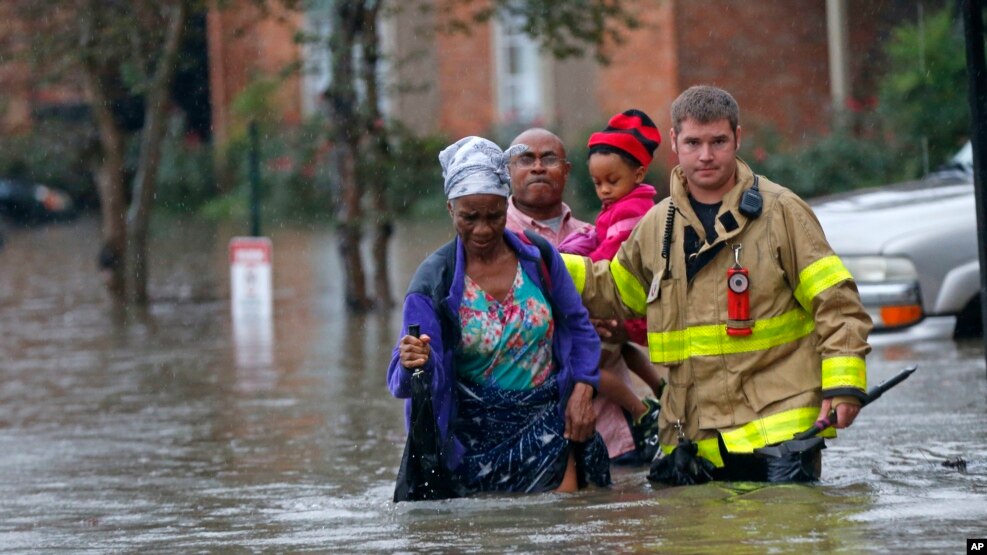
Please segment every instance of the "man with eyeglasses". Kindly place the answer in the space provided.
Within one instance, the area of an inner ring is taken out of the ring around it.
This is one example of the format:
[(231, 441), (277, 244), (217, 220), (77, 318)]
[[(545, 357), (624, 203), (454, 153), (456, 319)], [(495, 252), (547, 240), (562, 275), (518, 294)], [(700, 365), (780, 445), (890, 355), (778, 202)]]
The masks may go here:
[(529, 150), (513, 159), (509, 167), (512, 191), (507, 210), (507, 228), (520, 234), (527, 229), (534, 231), (556, 246), (571, 237), (593, 233), (593, 226), (574, 217), (570, 208), (561, 200), (572, 165), (566, 158), (566, 151), (561, 139), (551, 132), (540, 128), (532, 128), (521, 133), (510, 144), (528, 144)]
[[(509, 166), (512, 194), (508, 201), (506, 228), (520, 235), (528, 229), (542, 236), (561, 251), (578, 254), (589, 254), (597, 245), (595, 225), (577, 219), (562, 199), (572, 163), (566, 159), (566, 150), (560, 138), (549, 131), (541, 128), (533, 128), (520, 133), (511, 144), (526, 144), (529, 150), (512, 159)], [(633, 433), (619, 405), (601, 395), (594, 399), (593, 407), (597, 414), (596, 428), (604, 439), (611, 460), (620, 462), (622, 456), (637, 460), (634, 456), (637, 450)], [(621, 357), (611, 370), (630, 386), (630, 371)], [(600, 333), (610, 333), (616, 322), (606, 323), (599, 321), (595, 323)]]

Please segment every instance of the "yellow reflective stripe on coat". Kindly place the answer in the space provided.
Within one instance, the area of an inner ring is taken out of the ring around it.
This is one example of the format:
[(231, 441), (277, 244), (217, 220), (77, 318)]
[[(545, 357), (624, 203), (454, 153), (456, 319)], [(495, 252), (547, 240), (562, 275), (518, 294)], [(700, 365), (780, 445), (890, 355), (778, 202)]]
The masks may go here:
[[(820, 409), (816, 407), (810, 407), (789, 410), (750, 422), (733, 430), (721, 432), (724, 443), (730, 453), (751, 453), (754, 449), (792, 439), (794, 435), (811, 427), (818, 418)], [(834, 428), (828, 428), (818, 435), (830, 438), (836, 436)]]
[(566, 268), (572, 279), (580, 296), (585, 288), (586, 276), (586, 258), (576, 255), (564, 253), (560, 253)]
[(823, 291), (841, 282), (852, 278), (852, 276), (837, 256), (833, 255), (819, 259), (802, 270), (799, 275), (799, 284), (794, 293), (797, 300), (806, 310), (811, 310), (812, 300)]
[(641, 284), (628, 270), (623, 267), (617, 259), (613, 259), (610, 263), (610, 271), (618, 292), (623, 303), (631, 310), (635, 313), (641, 315), (645, 314), (646, 306), (647, 292)]
[[(719, 448), (718, 439), (714, 437), (693, 442), (698, 446), (697, 455), (709, 461), (718, 468), (722, 468), (724, 464)], [(669, 445), (661, 444), (660, 448), (664, 455), (669, 455), (678, 445)]]
[(850, 387), (866, 391), (866, 364), (863, 358), (852, 356), (830, 357), (822, 361), (822, 390), (837, 388)]
[(768, 319), (755, 321), (752, 334), (747, 336), (729, 336), (726, 332), (726, 326), (722, 324), (692, 327), (687, 329), (667, 332), (649, 332), (648, 337), (650, 357), (653, 362), (661, 363), (685, 360), (695, 356), (715, 356), (767, 350), (802, 338), (810, 334), (814, 329), (814, 322), (804, 310), (797, 308), (784, 314)]

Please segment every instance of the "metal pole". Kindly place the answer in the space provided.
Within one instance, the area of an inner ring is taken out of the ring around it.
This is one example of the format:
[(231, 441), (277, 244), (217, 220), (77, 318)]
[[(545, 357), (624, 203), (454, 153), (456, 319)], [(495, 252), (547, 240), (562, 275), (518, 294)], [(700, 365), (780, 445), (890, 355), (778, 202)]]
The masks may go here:
[[(963, 0), (962, 5), (965, 32), (967, 67), (969, 81), (968, 96), (971, 113), (971, 138), (973, 151), (974, 175), (981, 282), (980, 294), (982, 323), (987, 324), (987, 194), (983, 191), (987, 184), (987, 63), (985, 63), (983, 14), (986, 0)], [(987, 353), (987, 325), (985, 325), (984, 342)]]
[(833, 110), (839, 125), (846, 123), (845, 118), (846, 102), (851, 93), (849, 62), (849, 43), (847, 0), (826, 0), (827, 40), (829, 59), (830, 91)]
[(249, 125), (249, 137), (250, 141), (249, 154), (250, 207), (250, 224), (251, 236), (257, 237), (261, 236), (260, 209), (260, 169), (259, 136), (256, 122), (252, 121)]

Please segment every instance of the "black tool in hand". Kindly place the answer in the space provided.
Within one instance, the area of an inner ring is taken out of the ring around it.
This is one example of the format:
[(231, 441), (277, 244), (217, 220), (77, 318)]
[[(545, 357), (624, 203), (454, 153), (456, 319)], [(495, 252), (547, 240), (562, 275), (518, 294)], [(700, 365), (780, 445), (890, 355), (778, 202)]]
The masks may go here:
[[(815, 437), (825, 429), (836, 424), (837, 420), (836, 410), (832, 409), (825, 418), (816, 421), (813, 426), (799, 433), (794, 435), (793, 439), (774, 445), (753, 450), (756, 455), (771, 457), (782, 457), (789, 454), (802, 452), (815, 447), (821, 443), (823, 439)], [(906, 379), (917, 370), (916, 365), (906, 368), (894, 376), (867, 391), (866, 397), (861, 404), (861, 408), (880, 398), (883, 394)]]

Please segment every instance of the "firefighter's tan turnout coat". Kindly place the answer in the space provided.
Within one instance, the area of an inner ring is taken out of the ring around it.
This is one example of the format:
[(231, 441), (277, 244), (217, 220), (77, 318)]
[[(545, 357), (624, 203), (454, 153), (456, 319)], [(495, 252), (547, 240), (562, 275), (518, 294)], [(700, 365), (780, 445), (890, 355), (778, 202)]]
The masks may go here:
[[(730, 453), (750, 453), (757, 448), (789, 439), (815, 422), (823, 398), (851, 395), (863, 399), (866, 386), (865, 355), (871, 350), (866, 340), (873, 324), (863, 308), (853, 278), (832, 250), (811, 208), (793, 192), (761, 176), (758, 181), (764, 209), (758, 218), (748, 218), (737, 209), (743, 192), (753, 186), (754, 175), (746, 164), (738, 159), (737, 184), (724, 198), (716, 218), (714, 239), (710, 243), (688, 200), (684, 176), (679, 167), (672, 171), (670, 196), (654, 207), (639, 223), (612, 261), (593, 262), (580, 256), (562, 255), (591, 315), (603, 318), (646, 316), (651, 361), (669, 367), (669, 382), (661, 398), (660, 438), (663, 452), (670, 452), (678, 444), (679, 432), (699, 444), (700, 455), (722, 467), (717, 440), (718, 433)], [(740, 264), (748, 269), (751, 335), (733, 336), (727, 334), (727, 272), (735, 264), (733, 246), (740, 244)], [(683, 237), (685, 226), (692, 226), (702, 243), (699, 255), (725, 242), (725, 246), (687, 282)], [(667, 263), (660, 254), (669, 209), (677, 210), (672, 226), (667, 279), (661, 279)]]

